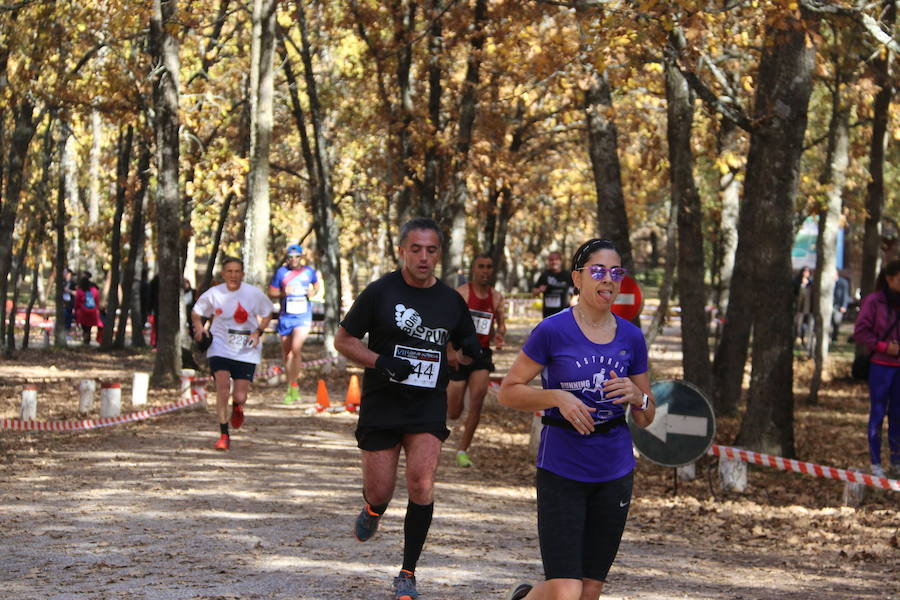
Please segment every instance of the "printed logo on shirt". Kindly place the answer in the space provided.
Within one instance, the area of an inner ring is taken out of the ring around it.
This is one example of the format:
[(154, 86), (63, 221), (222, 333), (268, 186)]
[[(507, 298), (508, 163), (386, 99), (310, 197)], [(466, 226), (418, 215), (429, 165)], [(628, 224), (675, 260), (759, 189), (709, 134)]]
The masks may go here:
[(614, 358), (600, 355), (593, 355), (580, 358), (574, 362), (578, 369), (590, 369), (589, 377), (585, 377), (577, 380), (560, 381), (560, 388), (578, 395), (586, 401), (598, 407), (594, 414), (595, 424), (614, 418), (613, 407), (610, 403), (615, 399), (606, 399), (603, 388), (603, 383), (609, 379), (608, 375), (611, 371), (615, 371), (617, 375), (622, 376), (627, 372), (626, 366)]
[(398, 327), (410, 336), (439, 345), (445, 345), (449, 338), (449, 334), (447, 330), (442, 328), (430, 328), (423, 325), (423, 321), (421, 315), (413, 308), (408, 308), (402, 304), (395, 305), (395, 320)]

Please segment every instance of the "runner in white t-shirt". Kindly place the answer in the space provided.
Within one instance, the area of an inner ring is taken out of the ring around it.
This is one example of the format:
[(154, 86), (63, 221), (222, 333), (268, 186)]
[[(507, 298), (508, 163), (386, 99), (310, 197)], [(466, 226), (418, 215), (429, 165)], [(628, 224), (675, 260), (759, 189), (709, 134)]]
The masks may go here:
[[(228, 411), (229, 395), (233, 396), (233, 407), (230, 419), (231, 426), (237, 430), (244, 421), (243, 409), (256, 368), (261, 359), (261, 336), (272, 317), (272, 303), (263, 292), (256, 288), (242, 283), (244, 275), (243, 262), (236, 258), (226, 258), (222, 264), (222, 276), (224, 283), (211, 287), (198, 298), (191, 313), (195, 340), (199, 342), (205, 337), (213, 336), (206, 355), (216, 383), (217, 413), (221, 436), (214, 446), (218, 450), (229, 450), (230, 444)], [(212, 320), (209, 331), (204, 330), (201, 320), (204, 317)]]

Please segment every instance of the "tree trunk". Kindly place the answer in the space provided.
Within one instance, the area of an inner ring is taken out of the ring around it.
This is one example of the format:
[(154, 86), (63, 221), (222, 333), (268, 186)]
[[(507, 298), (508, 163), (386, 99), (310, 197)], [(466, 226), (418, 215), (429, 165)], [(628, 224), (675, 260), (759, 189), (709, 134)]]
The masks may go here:
[[(880, 267), (880, 257), (882, 223), (885, 195), (884, 166), (889, 130), (890, 108), (894, 90), (892, 72), (893, 53), (887, 51), (872, 61), (871, 70), (878, 88), (873, 104), (872, 130), (869, 154), (869, 181), (867, 187), (861, 278), (861, 293), (863, 297), (874, 290), (876, 277)], [(887, 31), (893, 31), (897, 10), (896, 0), (882, 0), (882, 26)]]
[(826, 188), (827, 203), (819, 216), (819, 224), (816, 245), (816, 262), (814, 276), (813, 303), (815, 319), (815, 365), (811, 381), (808, 402), (815, 405), (818, 401), (818, 393), (821, 386), (824, 361), (828, 353), (831, 338), (834, 288), (835, 284), (837, 239), (849, 158), (850, 134), (849, 127), (850, 113), (841, 96), (841, 89), (844, 84), (839, 64), (835, 63), (837, 75), (832, 95), (832, 112), (828, 135), (828, 145), (825, 169), (820, 181)]
[(670, 205), (669, 216), (666, 229), (666, 240), (665, 261), (663, 279), (659, 292), (659, 302), (657, 310), (645, 335), (648, 347), (654, 343), (656, 338), (661, 332), (668, 318), (669, 304), (673, 293), (678, 251), (677, 244), (679, 207), (673, 195)]
[(18, 284), (24, 268), (24, 264), (31, 241), (33, 229), (29, 227), (27, 229), (18, 254), (15, 260), (11, 275), (12, 296), (11, 301), (12, 310), (8, 316), (8, 321), (6, 331), (6, 358), (11, 358), (16, 348), (15, 341), (15, 320), (17, 312), (18, 298)]
[(212, 246), (210, 252), (206, 270), (202, 284), (198, 289), (198, 293), (203, 293), (211, 286), (225, 224), (230, 213), (230, 208), (236, 196), (235, 192), (229, 192), (224, 201), (219, 217)]
[(624, 267), (632, 271), (634, 267), (629, 234), (629, 228), (622, 185), (620, 164), (617, 152), (617, 127), (609, 117), (612, 112), (612, 104), (611, 91), (605, 74), (593, 71), (591, 83), (585, 94), (584, 108), (587, 126), (587, 138), (589, 154), (597, 197), (597, 234), (613, 241), (620, 253)]
[[(693, 175), (694, 161), (691, 143), (695, 96), (675, 64), (667, 60), (665, 72), (667, 107), (667, 134), (672, 200), (678, 207), (678, 277), (677, 281), (681, 318), (684, 378), (708, 393), (712, 388), (709, 353), (709, 327), (705, 308), (708, 300), (706, 291), (703, 240), (703, 218), (700, 198)], [(671, 35), (671, 52), (677, 53), (684, 44), (679, 31)]]
[(181, 220), (179, 184), (179, 76), (180, 66), (178, 41), (171, 33), (178, 28), (175, 18), (176, 0), (153, 0), (150, 33), (150, 46), (153, 63), (153, 101), (156, 142), (157, 191), (156, 198), (157, 234), (157, 257), (159, 284), (157, 349), (151, 382), (156, 386), (175, 386), (179, 384), (181, 368), (181, 329), (179, 318), (181, 299), (181, 279), (180, 250)]
[(273, 122), (273, 90), (274, 80), (273, 65), (275, 30), (275, 20), (277, 4), (276, 0), (253, 0), (253, 34), (251, 56), (252, 65), (251, 76), (251, 133), (250, 168), (247, 179), (248, 204), (244, 231), (243, 254), (246, 283), (257, 286), (265, 286), (268, 281), (268, 247), (270, 220), (269, 175), (270, 146)]
[[(737, 444), (759, 451), (790, 457), (794, 457), (792, 350), (792, 286), (790, 254), (794, 235), (792, 222), (815, 58), (815, 49), (806, 34), (811, 23), (787, 19), (783, 29), (768, 26), (758, 75), (753, 122), (757, 124), (752, 133), (747, 165), (746, 197), (741, 216), (739, 239), (727, 326), (735, 322), (751, 321), (754, 336), (751, 380), (747, 406), (737, 438)], [(739, 386), (744, 366), (728, 365)]]
[(66, 202), (67, 172), (64, 166), (65, 149), (70, 133), (69, 126), (64, 117), (59, 123), (59, 131), (58, 148), (60, 160), (57, 181), (56, 207), (54, 225), (56, 239), (55, 250), (55, 311), (54, 334), (54, 346), (58, 348), (67, 348), (67, 333), (65, 327), (65, 309), (63, 296), (65, 283), (64, 272), (68, 263), (66, 255), (66, 231), (67, 219)]
[(7, 283), (12, 265), (13, 236), (15, 228), (18, 206), (23, 186), (28, 148), (36, 130), (36, 125), (33, 120), (34, 105), (25, 98), (13, 110), (15, 126), (11, 140), (8, 161), (6, 193), (0, 212), (0, 340), (6, 340), (5, 330), (6, 316)]
[(722, 117), (722, 122), (718, 137), (718, 159), (729, 166), (719, 177), (719, 190), (721, 209), (717, 240), (718, 255), (717, 266), (717, 284), (715, 304), (717, 310), (716, 329), (717, 345), (720, 319), (727, 313), (730, 287), (734, 269), (734, 262), (737, 246), (737, 235), (740, 206), (741, 185), (738, 176), (740, 169), (734, 165), (732, 157), (737, 155), (738, 127), (731, 121)]
[[(478, 106), (478, 89), (480, 82), (480, 70), (485, 39), (484, 24), (487, 18), (487, 0), (476, 0), (474, 7), (472, 29), (465, 77), (459, 103), (459, 119), (454, 154), (451, 160), (449, 189), (439, 208), (442, 226), (448, 234), (448, 247), (443, 256), (442, 272), (445, 282), (449, 282), (458, 270), (464, 267), (464, 260), (466, 229), (466, 206), (468, 198), (467, 178), (469, 161), (469, 156)], [(500, 265), (495, 260), (495, 267)]]
[[(110, 267), (109, 280), (110, 284), (106, 302), (107, 319), (102, 336), (102, 347), (107, 348), (112, 347), (114, 337), (117, 312), (119, 308), (119, 290), (121, 278), (122, 249), (121, 244), (121, 225), (125, 206), (133, 139), (133, 127), (129, 125), (125, 133), (120, 132), (117, 148), (118, 152), (115, 208), (111, 236)], [(127, 307), (123, 312), (123, 317), (127, 312)], [(131, 284), (126, 279), (125, 284)]]
[(86, 268), (96, 276), (100, 276), (98, 271), (103, 268), (103, 261), (98, 261), (101, 247), (98, 234), (99, 227), (101, 175), (101, 164), (103, 125), (101, 114), (99, 110), (93, 109), (90, 114), (91, 134), (91, 144), (88, 159), (87, 169), (88, 173), (87, 198), (87, 230), (90, 236), (86, 242), (87, 250), (85, 258)]
[(309, 37), (305, 9), (302, 2), (297, 2), (296, 14), (302, 42), (301, 50), (312, 131), (313, 151), (313, 164), (307, 164), (307, 171), (314, 174), (315, 187), (312, 191), (312, 199), (314, 222), (320, 271), (324, 279), (325, 288), (324, 343), (329, 354), (335, 355), (333, 343), (341, 313), (342, 286), (339, 247), (340, 231), (335, 217), (337, 209), (334, 199), (329, 157), (330, 151), (324, 130), (324, 114), (319, 100), (318, 87), (313, 67), (311, 43)]
[(129, 237), (129, 254), (124, 274), (122, 311), (116, 333), (115, 348), (125, 348), (126, 328), (130, 315), (133, 347), (144, 347), (146, 343), (143, 334), (144, 323), (141, 308), (141, 275), (144, 263), (144, 202), (149, 183), (149, 174), (151, 154), (147, 141), (141, 138), (139, 145), (138, 173), (139, 187), (132, 197), (131, 210), (131, 227)]
[[(441, 64), (443, 57), (443, 31), (441, 18), (442, 0), (430, 0), (426, 17), (429, 22), (427, 69), (428, 79), (428, 134), (424, 143), (424, 174), (421, 187), (420, 200), (420, 214), (431, 216), (440, 221), (439, 213), (442, 207), (438, 206), (438, 188), (443, 168), (443, 149), (440, 141), (443, 128), (441, 109), (443, 89), (442, 82), (443, 71)], [(445, 250), (445, 256), (450, 255)]]

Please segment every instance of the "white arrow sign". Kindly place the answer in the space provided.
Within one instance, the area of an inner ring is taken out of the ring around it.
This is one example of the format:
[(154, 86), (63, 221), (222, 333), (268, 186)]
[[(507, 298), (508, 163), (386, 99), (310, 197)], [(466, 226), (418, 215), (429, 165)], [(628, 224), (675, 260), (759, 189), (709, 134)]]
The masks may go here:
[(644, 430), (665, 443), (666, 443), (668, 433), (698, 436), (705, 436), (707, 432), (708, 418), (671, 414), (668, 414), (669, 404), (657, 407), (654, 421)]

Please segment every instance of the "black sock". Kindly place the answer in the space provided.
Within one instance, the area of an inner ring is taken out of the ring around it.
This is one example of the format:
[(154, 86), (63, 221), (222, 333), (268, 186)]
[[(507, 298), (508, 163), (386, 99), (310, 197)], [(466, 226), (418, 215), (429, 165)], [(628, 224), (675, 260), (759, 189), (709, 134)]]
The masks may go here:
[(227, 423), (221, 423), (220, 426), (220, 432), (225, 435), (229, 435), (229, 424)]
[(426, 539), (432, 520), (434, 506), (433, 502), (427, 505), (414, 504), (411, 500), (408, 504), (404, 524), (404, 552), (402, 569), (413, 573), (415, 569)]
[(367, 502), (370, 511), (375, 513), (379, 515), (383, 515), (387, 508), (389, 503), (385, 503), (381, 505), (374, 505)]

